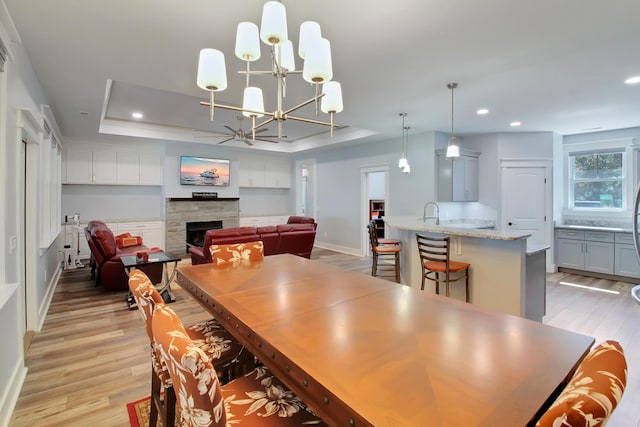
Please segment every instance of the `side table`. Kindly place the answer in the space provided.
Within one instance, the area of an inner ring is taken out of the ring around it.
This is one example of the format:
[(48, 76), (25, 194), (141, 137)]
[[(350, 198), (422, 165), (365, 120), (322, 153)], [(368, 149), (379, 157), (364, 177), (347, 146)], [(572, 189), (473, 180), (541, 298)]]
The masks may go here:
[[(149, 252), (149, 256), (147, 260), (140, 259), (133, 255), (121, 256), (120, 259), (128, 273), (137, 268), (153, 264), (163, 264), (163, 282), (156, 284), (156, 288), (166, 303), (174, 302), (175, 298), (171, 291), (170, 285), (173, 280), (176, 273), (177, 264), (182, 258), (174, 254), (167, 252)], [(127, 302), (128, 308), (132, 310), (138, 308), (130, 290), (127, 295)], [(172, 272), (169, 275), (167, 263), (174, 263)]]

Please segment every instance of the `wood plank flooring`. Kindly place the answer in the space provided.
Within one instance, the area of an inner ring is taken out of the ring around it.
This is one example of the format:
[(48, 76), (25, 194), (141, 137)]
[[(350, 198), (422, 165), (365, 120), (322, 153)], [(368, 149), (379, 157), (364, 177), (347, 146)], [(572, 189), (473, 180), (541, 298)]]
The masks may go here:
[[(89, 269), (65, 272), (59, 283), (42, 330), (33, 338), (26, 360), (28, 373), (10, 424), (15, 427), (28, 426), (129, 426), (125, 404), (150, 394), (150, 369), (148, 341), (139, 314), (126, 308), (125, 299), (126, 292), (105, 292), (100, 288), (94, 288), (89, 276)], [(620, 342), (625, 350), (629, 366), (628, 386), (621, 403), (607, 427), (639, 426), (640, 414), (633, 405), (640, 397), (640, 374), (634, 361), (640, 360), (640, 307), (630, 297), (631, 284), (560, 273), (547, 275), (547, 314), (544, 323), (593, 336), (599, 342), (610, 338)], [(370, 274), (371, 260), (315, 248), (311, 258), (365, 274)], [(178, 287), (175, 292), (177, 301), (171, 305), (186, 324), (209, 317), (200, 306)]]

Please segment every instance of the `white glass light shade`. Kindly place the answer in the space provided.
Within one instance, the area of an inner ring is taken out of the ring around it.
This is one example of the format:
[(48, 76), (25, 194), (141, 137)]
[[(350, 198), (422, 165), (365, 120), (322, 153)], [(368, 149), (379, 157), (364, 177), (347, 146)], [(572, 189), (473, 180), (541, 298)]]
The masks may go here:
[(237, 30), (235, 50), (235, 54), (239, 59), (249, 61), (254, 61), (259, 59), (261, 54), (260, 49), (260, 42), (257, 25), (251, 22), (242, 22), (238, 24)]
[(285, 6), (281, 3), (276, 1), (270, 1), (264, 4), (260, 30), (260, 38), (265, 44), (272, 45), (278, 45), (289, 39), (288, 38), (286, 12)]
[(305, 53), (305, 59), (303, 69), (303, 77), (307, 82), (314, 83), (321, 83), (331, 80), (333, 76), (332, 71), (332, 67), (330, 43), (327, 39), (321, 38), (319, 39), (310, 41)]
[[(243, 104), (243, 109), (255, 111), (264, 111), (264, 106), (262, 90), (257, 87), (247, 87), (244, 89)], [(262, 117), (265, 115), (252, 112), (243, 111), (243, 115), (246, 117)]]
[(226, 69), (224, 55), (220, 50), (206, 48), (200, 51), (197, 76), (197, 85), (204, 90), (215, 91), (220, 91), (226, 89), (227, 83)]
[(410, 173), (411, 169), (409, 164), (407, 163), (404, 167), (402, 171), (403, 173), (408, 174)]
[(398, 166), (398, 167), (402, 169), (406, 167), (408, 164), (408, 163), (407, 159), (406, 159), (403, 154), (403, 157), (399, 159)]
[(447, 158), (453, 158), (460, 157), (460, 149), (458, 145), (456, 143), (456, 138), (454, 137), (450, 137), (448, 145), (446, 155)]
[(329, 81), (323, 84), (323, 91), (324, 95), (321, 100), (321, 111), (325, 113), (331, 113), (329, 112), (340, 113), (343, 109), (343, 105), (341, 87), (340, 83), (336, 81)]
[(306, 21), (301, 24), (300, 29), (299, 41), (298, 50), (298, 55), (303, 59), (305, 58), (305, 54), (307, 47), (311, 41), (316, 40), (321, 38), (321, 31), (320, 26), (317, 22), (313, 21)]
[(288, 71), (295, 71), (295, 64), (292, 41), (287, 40), (278, 47), (278, 53), (276, 57), (277, 62), (280, 66)]

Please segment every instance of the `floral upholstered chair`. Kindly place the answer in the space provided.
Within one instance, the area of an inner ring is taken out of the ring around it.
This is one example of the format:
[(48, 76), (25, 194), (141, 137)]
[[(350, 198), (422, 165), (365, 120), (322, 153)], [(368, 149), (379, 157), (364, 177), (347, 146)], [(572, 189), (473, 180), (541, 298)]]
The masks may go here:
[[(150, 407), (150, 427), (155, 427), (159, 414), (164, 426), (168, 427), (173, 426), (175, 415), (175, 396), (170, 376), (165, 365), (160, 360), (157, 349), (153, 346), (152, 319), (157, 308), (165, 305), (163, 299), (144, 272), (140, 270), (135, 270), (130, 273), (129, 286), (138, 306), (139, 312), (144, 322), (151, 347), (152, 373), (152, 384), (151, 397), (153, 401)], [(215, 319), (211, 319), (193, 324), (186, 329), (188, 335), (195, 345), (215, 361), (221, 381), (226, 382), (251, 370), (255, 367), (255, 358), (227, 333)], [(164, 389), (164, 399), (161, 399), (161, 394)]]
[(627, 366), (625, 356), (619, 343), (610, 340), (602, 343), (592, 350), (581, 363), (572, 378), (556, 400), (537, 422), (536, 427), (593, 427), (604, 426), (621, 399), (626, 386), (627, 378)]
[(181, 426), (194, 427), (225, 427), (230, 425), (263, 426), (277, 426), (326, 425), (309, 410), (302, 401), (290, 391), (264, 367), (258, 367), (252, 372), (221, 387), (219, 383), (210, 359), (189, 337), (184, 329), (180, 320), (168, 306), (158, 308), (152, 320), (155, 343), (160, 351), (160, 356), (166, 364), (176, 390), (178, 419)]
[(250, 242), (234, 244), (218, 245), (211, 245), (209, 248), (211, 255), (214, 264), (218, 265), (225, 264), (230, 264), (234, 266), (243, 265), (249, 265), (255, 262), (263, 261), (264, 257), (264, 245), (262, 241), (253, 241), (255, 242)]

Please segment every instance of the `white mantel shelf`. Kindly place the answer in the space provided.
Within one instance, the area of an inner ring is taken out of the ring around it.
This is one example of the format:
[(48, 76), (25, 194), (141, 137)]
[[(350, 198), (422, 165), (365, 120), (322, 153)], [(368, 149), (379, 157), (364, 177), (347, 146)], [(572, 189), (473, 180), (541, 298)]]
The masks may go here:
[(407, 230), (445, 234), (453, 236), (470, 237), (501, 240), (513, 240), (526, 239), (532, 235), (529, 233), (505, 231), (501, 231), (490, 229), (452, 226), (447, 224), (439, 225), (433, 224), (433, 220), (429, 220), (425, 223), (421, 218), (409, 216), (385, 216), (383, 219), (389, 227), (401, 230)]

